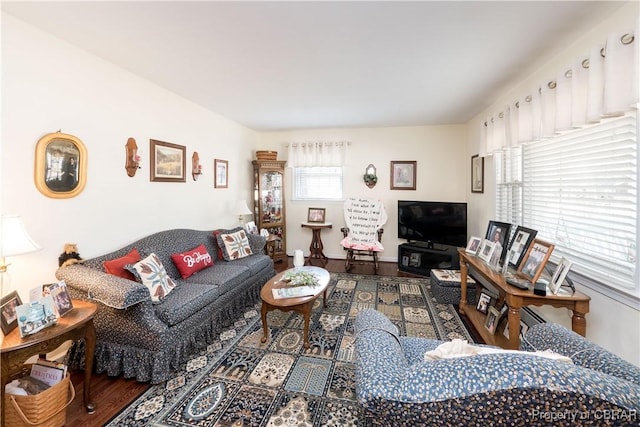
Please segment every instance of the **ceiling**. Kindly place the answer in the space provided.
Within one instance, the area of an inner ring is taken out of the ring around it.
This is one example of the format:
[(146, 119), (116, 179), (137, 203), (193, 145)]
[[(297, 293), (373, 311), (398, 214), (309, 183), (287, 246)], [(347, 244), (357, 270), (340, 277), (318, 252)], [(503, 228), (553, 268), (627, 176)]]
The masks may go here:
[(285, 2), (153, 1), (59, 2), (2, 1), (2, 10), (200, 105), (248, 127), (259, 131), (322, 128), (434, 125), (465, 123), (495, 101), (498, 91), (530, 73), (537, 62), (561, 50), (560, 41), (585, 23), (595, 22), (622, 6), (623, 2), (568, 1), (492, 2), (475, 1), (413, 2), (386, 1), (368, 2)]

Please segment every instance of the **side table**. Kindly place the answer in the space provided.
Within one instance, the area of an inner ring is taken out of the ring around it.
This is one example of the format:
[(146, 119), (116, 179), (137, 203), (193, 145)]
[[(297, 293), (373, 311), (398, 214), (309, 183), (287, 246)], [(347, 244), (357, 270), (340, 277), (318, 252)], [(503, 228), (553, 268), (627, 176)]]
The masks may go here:
[(57, 323), (34, 334), (21, 338), (17, 328), (5, 336), (0, 347), (1, 359), (1, 394), (0, 399), (2, 422), (4, 427), (4, 412), (5, 384), (9, 382), (12, 376), (23, 370), (25, 361), (34, 355), (43, 355), (56, 349), (66, 341), (84, 339), (86, 343), (83, 400), (87, 413), (95, 413), (95, 406), (90, 400), (90, 386), (96, 338), (96, 334), (93, 319), (97, 309), (97, 305), (92, 303), (73, 299), (73, 309), (67, 314), (59, 319)]
[(275, 257), (276, 249), (276, 243), (280, 241), (282, 239), (278, 236), (273, 234), (269, 234), (269, 235), (266, 239), (266, 246), (265, 244), (266, 253), (272, 260), (274, 263), (280, 261), (282, 261), (282, 259), (277, 259), (277, 261)]
[(332, 223), (328, 222), (320, 223), (313, 223), (305, 222), (300, 225), (304, 228), (308, 228), (312, 230), (312, 240), (310, 246), (310, 253), (305, 264), (311, 264), (311, 259), (321, 259), (325, 265), (328, 260), (328, 258), (323, 252), (323, 244), (321, 238), (321, 231), (324, 229), (328, 229), (332, 228)]

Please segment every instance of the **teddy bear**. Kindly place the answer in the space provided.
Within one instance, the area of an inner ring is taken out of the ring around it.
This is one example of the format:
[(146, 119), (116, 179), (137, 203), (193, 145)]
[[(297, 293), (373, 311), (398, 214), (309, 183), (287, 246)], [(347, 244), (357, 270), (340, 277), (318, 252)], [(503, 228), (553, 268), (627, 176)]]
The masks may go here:
[(59, 267), (63, 267), (74, 264), (84, 261), (80, 256), (77, 250), (77, 244), (73, 243), (66, 243), (64, 246), (64, 252), (60, 255), (58, 259), (59, 263)]

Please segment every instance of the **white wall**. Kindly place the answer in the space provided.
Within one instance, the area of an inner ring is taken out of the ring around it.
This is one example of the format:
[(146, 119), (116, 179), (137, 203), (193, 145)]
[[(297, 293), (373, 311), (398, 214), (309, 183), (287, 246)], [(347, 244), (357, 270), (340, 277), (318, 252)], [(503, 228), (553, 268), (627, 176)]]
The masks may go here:
[[(210, 229), (235, 225), (239, 219), (232, 211), (238, 198), (249, 198), (252, 179), (251, 164), (258, 138), (256, 133), (156, 86), (6, 14), (2, 14), (2, 181), (1, 212), (22, 214), (26, 228), (43, 250), (33, 254), (12, 258), (4, 293), (17, 288), (23, 300), (27, 300), (29, 288), (54, 281), (58, 258), (65, 242), (76, 242), (81, 255), (86, 258), (107, 252), (152, 232), (176, 227)], [(59, 129), (83, 140), (88, 152), (88, 172), (86, 188), (77, 197), (69, 199), (52, 199), (41, 194), (34, 185), (34, 152), (39, 137)], [(187, 183), (149, 182), (149, 138), (187, 146)], [(143, 159), (143, 167), (132, 179), (125, 174), (125, 146), (128, 137), (135, 137)], [(213, 189), (213, 158), (229, 160), (229, 189)], [(190, 172), (191, 154), (198, 151), (205, 172), (198, 181), (193, 181)]]
[[(470, 181), (470, 158), (466, 146), (466, 127), (462, 125), (450, 126), (403, 127), (291, 131), (262, 133), (260, 146), (264, 149), (277, 150), (279, 159), (286, 159), (285, 143), (312, 140), (351, 140), (348, 163), (344, 173), (344, 196), (380, 199), (384, 202), (389, 218), (384, 230), (382, 242), (385, 248), (381, 260), (397, 262), (397, 245), (406, 241), (397, 239), (397, 200), (423, 200), (465, 202), (467, 186)], [(285, 190), (287, 222), (287, 252), (291, 255), (294, 249), (303, 249), (308, 256), (312, 232), (308, 229), (301, 229), (300, 224), (306, 220), (309, 207), (326, 208), (326, 220), (333, 223), (333, 229), (321, 231), (325, 254), (330, 258), (345, 258), (344, 252), (339, 243), (342, 238), (340, 230), (345, 224), (341, 202), (328, 202), (322, 203), (291, 200), (292, 187), (291, 182), (292, 172), (288, 168), (284, 178), (287, 186)], [(390, 190), (390, 163), (392, 161), (417, 161), (417, 181), (416, 190)], [(369, 189), (364, 183), (362, 178), (369, 163), (377, 168), (378, 183), (373, 189)]]
[[(595, 45), (604, 45), (608, 33), (616, 31), (633, 31), (638, 14), (638, 2), (629, 2), (615, 13), (596, 24), (591, 23), (583, 28), (581, 37), (573, 36), (567, 40), (558, 40), (557, 44), (567, 47), (554, 57), (541, 58), (536, 67), (537, 71), (522, 77), (521, 82), (512, 87), (506, 87), (500, 99), (475, 117), (468, 125), (470, 151), (477, 153), (480, 149), (479, 131), (481, 122), (494, 113), (503, 110), (504, 106), (529, 93), (535, 87), (554, 78), (560, 70), (569, 68), (575, 59), (589, 54), (591, 47)], [(591, 297), (590, 312), (587, 316), (587, 338), (619, 355), (634, 364), (640, 365), (640, 311), (596, 292), (578, 283), (577, 288)], [(469, 224), (469, 233), (478, 235), (483, 233), (490, 216), (494, 214), (494, 192), (493, 159), (489, 156), (485, 160), (485, 193), (481, 195), (469, 194), (469, 210), (483, 219)], [(548, 307), (543, 307), (536, 310), (549, 321), (571, 327), (571, 312), (566, 309), (555, 309)]]

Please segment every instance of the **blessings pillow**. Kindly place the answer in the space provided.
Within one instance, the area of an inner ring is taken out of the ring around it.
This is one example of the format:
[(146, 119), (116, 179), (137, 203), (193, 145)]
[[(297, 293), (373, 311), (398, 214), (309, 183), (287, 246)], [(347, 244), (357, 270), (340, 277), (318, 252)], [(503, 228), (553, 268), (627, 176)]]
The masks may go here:
[(171, 257), (173, 261), (180, 273), (183, 279), (185, 279), (197, 272), (213, 265), (213, 261), (205, 246), (202, 244), (197, 247), (181, 253), (172, 254)]

